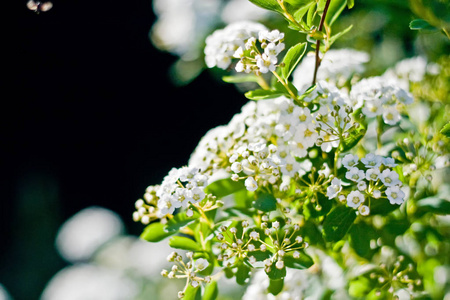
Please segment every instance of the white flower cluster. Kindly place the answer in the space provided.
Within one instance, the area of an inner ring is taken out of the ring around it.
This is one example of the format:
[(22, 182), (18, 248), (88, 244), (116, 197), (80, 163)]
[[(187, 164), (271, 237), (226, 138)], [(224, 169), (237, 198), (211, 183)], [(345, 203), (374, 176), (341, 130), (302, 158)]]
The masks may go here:
[(388, 80), (382, 77), (371, 77), (362, 80), (353, 85), (350, 94), (351, 103), (355, 109), (362, 108), (363, 114), (370, 118), (381, 116), (386, 124), (393, 125), (397, 124), (401, 120), (400, 111), (400, 106), (410, 104), (414, 101), (412, 95), (407, 91), (399, 86), (397, 82)]
[[(288, 188), (291, 178), (302, 176), (311, 170), (312, 164), (307, 158), (310, 149), (315, 146), (321, 147), (322, 151), (329, 152), (340, 145), (341, 138), (345, 138), (359, 125), (351, 119), (352, 108), (346, 105), (347, 97), (334, 86), (322, 80), (310, 99), (304, 99), (317, 104), (318, 109), (313, 112), (307, 107), (301, 107), (294, 104), (293, 100), (283, 97), (275, 99), (248, 103), (242, 108), (242, 112), (234, 117), (228, 125), (219, 127), (212, 130), (203, 138), (191, 157), (190, 164), (217, 169), (229, 167), (234, 174), (233, 179), (246, 179), (247, 187), (252, 190), (265, 183), (280, 183), (279, 187)], [(282, 178), (282, 183), (276, 182)]]
[(201, 46), (205, 37), (213, 28), (219, 24), (231, 24), (229, 23), (245, 20), (263, 20), (274, 14), (253, 4), (246, 0), (153, 0), (153, 10), (156, 16), (156, 20), (151, 29), (151, 36), (153, 44), (161, 50), (168, 51), (183, 58), (191, 60), (199, 57), (203, 50)]
[(279, 167), (281, 160), (274, 154), (276, 151), (276, 146), (270, 145), (267, 147), (265, 143), (252, 143), (247, 146), (240, 146), (229, 159), (229, 163), (231, 164), (231, 170), (234, 174), (230, 177), (234, 180), (238, 181), (240, 178), (238, 174), (242, 173), (246, 175), (245, 185), (248, 191), (254, 191), (258, 188), (258, 184), (255, 178), (266, 181), (273, 184), (279, 179), (280, 172)]
[(145, 201), (141, 199), (137, 200), (135, 205), (137, 210), (133, 214), (133, 219), (147, 225), (153, 218), (162, 218), (168, 215), (172, 215), (176, 208), (188, 208), (190, 204), (195, 204), (205, 199), (206, 195), (203, 189), (208, 185), (209, 176), (200, 172), (200, 169), (195, 167), (182, 167), (181, 169), (173, 168), (164, 179), (161, 185), (148, 187), (144, 196)]
[[(362, 74), (365, 70), (364, 63), (368, 62), (370, 57), (366, 52), (359, 51), (352, 49), (339, 49), (335, 50), (329, 50), (323, 58), (317, 74), (317, 80), (325, 80), (338, 86), (342, 86), (356, 74)], [(304, 89), (310, 86), (312, 81), (315, 67), (315, 55), (308, 55), (302, 60), (300, 64), (293, 73), (293, 84), (300, 90)]]
[(248, 39), (243, 47), (239, 47), (233, 56), (240, 59), (235, 68), (237, 72), (254, 73), (258, 74), (261, 73), (266, 73), (275, 71), (276, 65), (278, 62), (278, 54), (285, 49), (285, 44), (281, 42), (283, 41), (285, 35), (277, 30), (270, 31), (264, 30), (259, 32), (258, 37), (258, 41), (261, 43), (262, 53), (257, 45), (257, 39), (253, 37)]
[(217, 67), (223, 69), (227, 69), (231, 63), (236, 51), (240, 48), (244, 48), (247, 40), (253, 37), (254, 38), (258, 37), (259, 31), (265, 31), (268, 29), (263, 25), (258, 23), (246, 21), (241, 21), (229, 25), (222, 29), (217, 30), (212, 34), (206, 38), (206, 45), (204, 50), (206, 63), (209, 68)]
[(359, 210), (361, 215), (368, 215), (370, 211), (368, 206), (364, 204), (367, 197), (374, 199), (387, 198), (391, 204), (395, 204), (399, 205), (403, 203), (405, 194), (401, 189), (402, 185), (398, 173), (391, 169), (396, 166), (395, 162), (393, 158), (388, 158), (370, 153), (360, 160), (357, 155), (349, 154), (345, 155), (342, 160), (342, 164), (347, 170), (345, 177), (351, 184), (356, 184), (357, 190), (354, 190), (347, 194), (341, 193), (343, 189), (343, 183), (340, 179), (335, 178), (331, 181), (331, 185), (327, 189), (327, 195), (329, 199), (337, 197), (342, 201), (347, 203), (348, 206)]
[(189, 260), (188, 262), (184, 263), (181, 255), (176, 252), (173, 252), (167, 257), (167, 261), (174, 263), (170, 271), (163, 269), (161, 275), (168, 278), (181, 278), (186, 279), (186, 284), (184, 290), (178, 292), (178, 298), (184, 298), (186, 290), (188, 284), (195, 288), (197, 288), (202, 282), (206, 283), (210, 283), (212, 279), (210, 276), (201, 277), (197, 275), (197, 272), (203, 271), (209, 266), (209, 262), (204, 258), (198, 258), (194, 259), (194, 252), (187, 252), (186, 256)]

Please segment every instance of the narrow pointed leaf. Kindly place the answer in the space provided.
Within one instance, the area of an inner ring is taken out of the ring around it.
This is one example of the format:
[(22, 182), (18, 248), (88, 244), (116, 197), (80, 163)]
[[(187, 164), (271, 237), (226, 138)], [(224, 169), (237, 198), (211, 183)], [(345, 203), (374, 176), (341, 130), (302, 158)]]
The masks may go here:
[(169, 231), (165, 230), (165, 225), (158, 222), (150, 224), (146, 227), (140, 236), (143, 239), (150, 242), (158, 242), (164, 239), (169, 236), (173, 235), (176, 231)]
[(290, 48), (286, 55), (285, 56), (283, 61), (284, 65), (281, 69), (282, 75), (285, 80), (287, 80), (304, 55), (306, 51), (307, 45), (306, 41), (305, 43), (300, 43)]
[(189, 238), (181, 236), (173, 236), (169, 241), (169, 246), (173, 248), (186, 250), (193, 251), (202, 251), (202, 249), (200, 245), (199, 245), (193, 240)]

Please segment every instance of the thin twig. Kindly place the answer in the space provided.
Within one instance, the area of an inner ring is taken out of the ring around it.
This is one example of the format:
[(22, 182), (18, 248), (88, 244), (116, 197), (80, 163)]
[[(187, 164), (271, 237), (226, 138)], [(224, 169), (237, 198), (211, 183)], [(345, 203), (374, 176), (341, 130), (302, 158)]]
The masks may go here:
[[(319, 66), (320, 66), (321, 60), (319, 56), (320, 48), (320, 40), (319, 38), (316, 42), (315, 58), (315, 66), (313, 79), (312, 84), (314, 85), (316, 82), (317, 74)], [(324, 11), (321, 18), (319, 25), (318, 31), (322, 31), (324, 24), (325, 19), (331, 0), (327, 0), (326, 5), (325, 3)]]

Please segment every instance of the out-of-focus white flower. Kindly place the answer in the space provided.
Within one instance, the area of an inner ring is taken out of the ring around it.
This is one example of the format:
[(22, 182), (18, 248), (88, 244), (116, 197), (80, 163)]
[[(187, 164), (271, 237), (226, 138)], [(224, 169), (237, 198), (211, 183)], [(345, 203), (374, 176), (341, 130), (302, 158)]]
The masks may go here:
[(45, 288), (41, 297), (42, 300), (58, 300), (62, 299), (67, 300), (94, 299), (99, 300), (115, 300), (132, 299), (138, 294), (139, 290), (135, 283), (121, 271), (88, 264), (80, 264), (65, 268), (57, 273), (50, 281)]
[(12, 299), (8, 292), (2, 284), (0, 284), (0, 300), (12, 300)]
[(110, 210), (98, 207), (91, 207), (82, 210), (67, 220), (60, 228), (56, 240), (56, 245), (62, 257), (69, 261), (73, 262), (86, 260), (90, 258), (98, 248), (113, 238), (121, 234), (124, 230), (122, 222), (119, 216)]
[[(369, 55), (364, 52), (351, 49), (339, 49), (335, 50), (329, 50), (323, 58), (317, 74), (317, 80), (326, 80), (336, 84), (347, 81), (355, 74), (360, 74), (364, 72), (364, 63), (369, 62)], [(293, 84), (300, 90), (301, 90), (310, 86), (312, 81), (315, 65), (315, 56), (311, 55), (312, 56), (307, 55), (293, 73)]]

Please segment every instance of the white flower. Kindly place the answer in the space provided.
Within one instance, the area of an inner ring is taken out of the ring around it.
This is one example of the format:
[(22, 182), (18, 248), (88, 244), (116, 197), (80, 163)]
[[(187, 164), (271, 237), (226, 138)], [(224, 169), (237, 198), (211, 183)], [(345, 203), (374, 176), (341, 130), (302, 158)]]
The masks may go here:
[(387, 167), (394, 167), (398, 165), (396, 164), (395, 163), (395, 159), (391, 157), (383, 157), (382, 160), (382, 164), (386, 166)]
[(385, 192), (391, 204), (395, 204), (399, 205), (403, 203), (405, 195), (405, 193), (401, 190), (399, 186), (390, 186), (392, 187), (388, 187)]
[(240, 173), (243, 169), (242, 164), (239, 162), (234, 162), (231, 166), (231, 170), (235, 173)]
[(371, 168), (366, 171), (366, 179), (370, 181), (377, 181), (380, 174), (380, 170), (377, 168)]
[(189, 198), (193, 199), (193, 201), (191, 202), (196, 203), (202, 201), (205, 197), (205, 193), (202, 188), (195, 187), (194, 188), (188, 191), (187, 194)]
[(359, 181), (357, 184), (357, 187), (359, 191), (363, 191), (367, 189), (367, 185), (366, 182), (362, 180), (363, 181)]
[(279, 43), (277, 44), (273, 43), (269, 43), (264, 50), (264, 52), (267, 56), (272, 57), (276, 57), (280, 52), (284, 50), (285, 46), (283, 43)]
[(275, 71), (276, 66), (275, 65), (277, 62), (277, 58), (272, 56), (268, 56), (268, 55), (264, 53), (261, 55), (256, 55), (255, 57), (256, 61), (256, 65), (261, 73), (266, 73)]
[(248, 177), (245, 181), (245, 185), (247, 190), (250, 191), (254, 191), (258, 188), (258, 184), (254, 178), (252, 177)]
[(350, 169), (357, 165), (359, 161), (359, 160), (358, 156), (352, 154), (348, 154), (342, 159), (342, 163), (345, 168)]
[(370, 153), (365, 156), (365, 157), (361, 159), (361, 161), (365, 166), (367, 168), (377, 168), (381, 165), (382, 161), (382, 157), (374, 154), (372, 153)]
[(198, 271), (201, 271), (207, 268), (209, 264), (209, 263), (206, 259), (202, 258), (200, 258), (196, 260), (196, 264)]
[(363, 195), (361, 192), (357, 191), (353, 191), (349, 193), (347, 197), (347, 205), (350, 207), (354, 208), (358, 208), (364, 201), (365, 200)]
[(335, 198), (342, 189), (342, 183), (340, 179), (336, 178), (335, 178), (331, 181), (331, 185), (327, 187), (327, 197), (330, 199)]
[(365, 178), (365, 173), (364, 171), (359, 169), (356, 167), (352, 167), (346, 174), (345, 176), (346, 178), (355, 182), (359, 182), (361, 180)]
[(272, 43), (274, 43), (280, 41), (284, 38), (284, 33), (283, 33), (278, 30), (274, 30), (270, 31), (267, 30), (263, 30), (259, 32), (259, 41), (262, 43), (268, 41)]
[(365, 205), (361, 205), (358, 210), (359, 212), (362, 216), (366, 216), (369, 215), (370, 211), (370, 208), (369, 207)]
[(389, 106), (385, 108), (384, 109), (382, 114), (383, 118), (383, 119), (386, 124), (393, 125), (397, 124), (400, 121), (401, 117), (396, 107), (394, 106)]
[(390, 187), (388, 186), (400, 185), (401, 183), (401, 181), (399, 179), (399, 174), (394, 171), (392, 171), (388, 169), (386, 169), (379, 175), (379, 179), (383, 182), (384, 185)]

